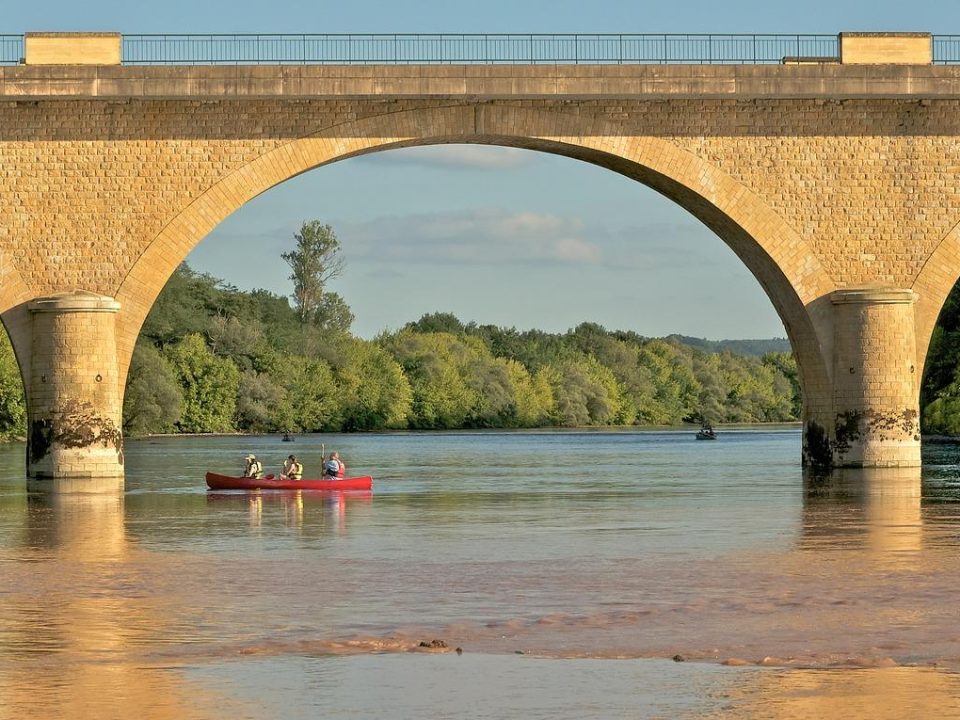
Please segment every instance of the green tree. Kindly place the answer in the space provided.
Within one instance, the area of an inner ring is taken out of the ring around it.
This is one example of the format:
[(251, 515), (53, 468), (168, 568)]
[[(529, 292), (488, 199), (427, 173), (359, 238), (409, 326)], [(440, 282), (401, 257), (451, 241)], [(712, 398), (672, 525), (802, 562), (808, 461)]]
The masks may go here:
[(346, 357), (342, 365), (334, 370), (337, 392), (343, 400), (343, 430), (376, 430), (388, 428), (406, 428), (412, 408), (413, 395), (410, 385), (400, 366), (389, 353), (376, 345), (356, 339), (352, 339), (344, 344)]
[(511, 379), (515, 393), (515, 417), (517, 427), (541, 427), (549, 424), (556, 413), (556, 406), (551, 387), (547, 377), (543, 372), (538, 372), (532, 375), (522, 364), (514, 360), (504, 359), (507, 372)]
[(253, 320), (242, 322), (237, 317), (227, 317), (223, 315), (218, 315), (211, 319), (209, 326), (210, 349), (217, 355), (232, 360), (239, 368), (250, 369), (253, 365), (254, 359), (263, 348), (263, 334), (259, 321)]
[(177, 342), (187, 334), (207, 332), (212, 314), (211, 308), (217, 307), (219, 292), (217, 288), (220, 281), (209, 275), (195, 272), (185, 263), (181, 263), (168, 280), (153, 306), (145, 321), (140, 334), (161, 347), (167, 344)]
[(544, 372), (552, 388), (555, 401), (554, 424), (568, 427), (613, 424), (618, 421), (622, 401), (616, 379), (611, 371), (589, 355), (577, 359), (566, 360)]
[(218, 357), (211, 352), (198, 333), (185, 336), (182, 341), (166, 349), (166, 355), (174, 369), (183, 392), (183, 402), (177, 426), (181, 432), (228, 432), (234, 430), (233, 423), (241, 373), (231, 361)]
[(0, 332), (0, 397), (0, 438), (7, 439), (26, 437), (26, 413), (24, 397), (24, 390), (18, 363), (8, 336), (5, 332)]
[(285, 431), (291, 429), (284, 424), (283, 408), (287, 397), (285, 389), (274, 382), (267, 373), (259, 373), (254, 370), (246, 370), (240, 378), (237, 401), (237, 420), (240, 429), (253, 432)]
[(172, 432), (180, 417), (183, 393), (175, 369), (151, 343), (142, 340), (136, 345), (128, 373), (123, 408), (123, 431), (129, 435), (139, 435)]
[(639, 349), (639, 363), (649, 371), (655, 388), (654, 396), (649, 406), (640, 408), (640, 415), (647, 423), (662, 424), (675, 424), (693, 416), (698, 410), (697, 405), (701, 387), (693, 370), (693, 361), (691, 355), (686, 353), (676, 344), (660, 340), (649, 340)]
[(292, 269), (289, 279), (293, 281), (294, 287), (293, 298), (301, 323), (306, 324), (316, 322), (318, 312), (323, 306), (323, 299), (325, 287), (328, 281), (340, 275), (344, 267), (343, 259), (339, 256), (340, 244), (331, 226), (323, 224), (317, 220), (303, 222), (300, 233), (295, 233), (296, 249), (280, 255)]
[(767, 352), (761, 358), (763, 363), (773, 368), (789, 383), (790, 401), (790, 408), (786, 419), (795, 420), (801, 418), (802, 408), (802, 395), (797, 364), (792, 353), (784, 352)]
[(437, 312), (423, 315), (418, 321), (412, 323), (408, 323), (407, 328), (419, 333), (443, 332), (455, 335), (463, 333), (466, 327), (463, 324), (453, 313), (445, 312)]
[(410, 383), (413, 397), (412, 406), (411, 426), (420, 429), (447, 429), (467, 426), (472, 411), (479, 403), (476, 390), (468, 384), (466, 379), (468, 363), (476, 357), (476, 350), (462, 339), (448, 333), (417, 333), (410, 330), (405, 330), (386, 339), (384, 347), (399, 363)]
[(337, 390), (332, 371), (328, 364), (322, 360), (293, 355), (280, 358), (271, 374), (271, 380), (285, 390), (285, 400), (275, 416), (285, 431), (308, 432), (341, 430), (344, 412), (341, 398)]
[(321, 330), (347, 332), (354, 321), (354, 316), (349, 306), (339, 294), (332, 292), (324, 292), (314, 317), (314, 322)]

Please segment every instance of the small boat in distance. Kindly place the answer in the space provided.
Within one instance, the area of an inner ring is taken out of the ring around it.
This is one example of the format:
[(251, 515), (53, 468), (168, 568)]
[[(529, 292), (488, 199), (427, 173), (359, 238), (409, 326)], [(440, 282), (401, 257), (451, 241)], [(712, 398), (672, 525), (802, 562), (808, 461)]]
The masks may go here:
[(291, 442), (295, 441), (295, 438), (289, 433), (284, 433), (282, 440), (284, 442)]
[(696, 434), (696, 440), (716, 440), (716, 434), (712, 427), (709, 423), (703, 423), (700, 430)]
[(292, 480), (283, 476), (268, 475), (262, 478), (234, 477), (207, 472), (205, 478), (209, 489), (216, 490), (244, 489), (249, 490), (275, 489), (282, 490), (325, 490), (329, 491), (368, 490), (372, 489), (372, 476), (364, 476), (336, 479), (312, 479)]

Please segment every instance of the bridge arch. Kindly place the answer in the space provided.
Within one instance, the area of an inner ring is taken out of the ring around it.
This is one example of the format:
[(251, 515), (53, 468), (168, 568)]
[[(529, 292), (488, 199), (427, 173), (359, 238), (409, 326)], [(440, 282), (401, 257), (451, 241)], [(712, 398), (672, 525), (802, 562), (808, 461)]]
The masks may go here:
[(588, 126), (574, 114), (518, 106), (480, 104), (400, 111), (339, 124), (284, 144), (240, 168), (203, 192), (163, 228), (133, 265), (115, 295), (122, 308), (117, 327), (118, 358), (123, 381), (143, 321), (170, 275), (188, 254), (217, 224), (252, 198), (297, 175), (323, 165), (367, 153), (405, 147), (451, 143), (482, 144), (516, 147), (561, 155), (604, 167), (648, 186), (684, 207), (725, 241), (760, 282), (782, 320), (796, 354), (808, 410), (811, 397), (828, 402), (830, 382), (829, 351), (832, 341), (829, 327), (814, 322), (819, 308), (834, 288), (830, 276), (799, 234), (748, 188), (722, 170), (674, 144), (658, 138), (625, 136), (620, 128), (608, 121), (592, 120)]
[(915, 306), (915, 323), (917, 343), (917, 367), (922, 378), (936, 323), (951, 291), (960, 279), (960, 223), (956, 223), (944, 236), (937, 245), (935, 250), (926, 260), (911, 289), (917, 294)]

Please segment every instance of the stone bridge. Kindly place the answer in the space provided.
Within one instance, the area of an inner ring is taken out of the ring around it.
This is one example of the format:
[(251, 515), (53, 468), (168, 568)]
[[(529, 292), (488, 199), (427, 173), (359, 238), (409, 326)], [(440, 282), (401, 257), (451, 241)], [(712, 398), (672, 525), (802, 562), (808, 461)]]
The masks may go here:
[(919, 464), (918, 388), (934, 324), (960, 269), (960, 68), (931, 64), (929, 36), (841, 36), (841, 58), (836, 62), (792, 60), (779, 65), (650, 65), (128, 66), (119, 64), (119, 36), (36, 36), (23, 64), (0, 68), (0, 314), (14, 344), (29, 402), (28, 476), (54, 479), (123, 478), (121, 415), (125, 378), (140, 326), (172, 271), (219, 222), (253, 197), (298, 174), (349, 157), (393, 148), (444, 143), (477, 143), (527, 148), (588, 161), (651, 187), (688, 210), (727, 243), (759, 280), (783, 321), (799, 363), (804, 401), (804, 460), (820, 466), (915, 466)]

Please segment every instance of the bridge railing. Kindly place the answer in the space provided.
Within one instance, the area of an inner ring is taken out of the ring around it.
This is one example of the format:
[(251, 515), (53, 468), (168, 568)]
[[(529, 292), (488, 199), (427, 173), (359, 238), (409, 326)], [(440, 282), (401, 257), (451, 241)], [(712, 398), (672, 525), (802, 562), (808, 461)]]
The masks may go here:
[(20, 63), (24, 55), (24, 41), (22, 35), (18, 35), (0, 34), (0, 65), (14, 65)]
[[(834, 34), (567, 34), (127, 34), (122, 39), (124, 65), (357, 64), (769, 64), (793, 61), (838, 59), (840, 38)], [(937, 64), (960, 64), (960, 35), (933, 35), (933, 61)], [(0, 34), (0, 65), (16, 65), (24, 60), (24, 35)]]
[(837, 35), (625, 34), (305, 34), (123, 35), (123, 63), (130, 65), (175, 64), (596, 64), (753, 64), (782, 62), (784, 58), (836, 58), (839, 52)]
[(933, 51), (934, 63), (939, 64), (956, 64), (960, 63), (960, 35), (933, 35)]

